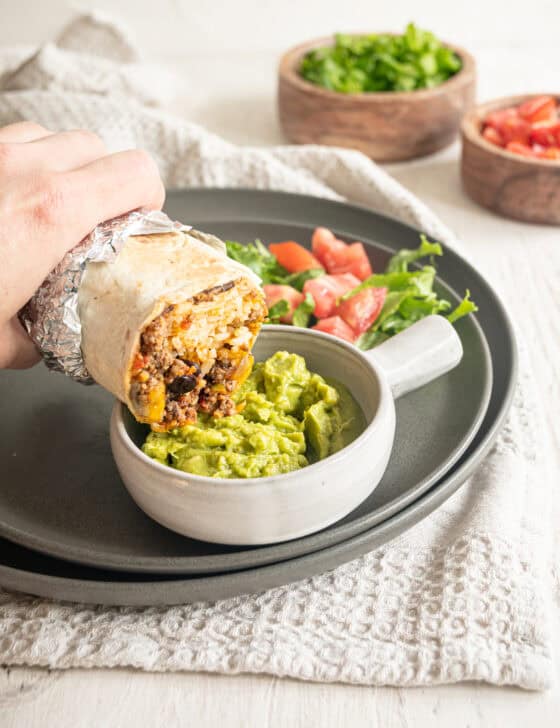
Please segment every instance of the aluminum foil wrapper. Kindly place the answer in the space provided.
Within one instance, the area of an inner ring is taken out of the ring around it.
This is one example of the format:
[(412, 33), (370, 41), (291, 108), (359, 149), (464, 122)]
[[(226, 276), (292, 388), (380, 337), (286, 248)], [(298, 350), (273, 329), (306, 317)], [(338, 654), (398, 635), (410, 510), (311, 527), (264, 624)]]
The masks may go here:
[[(164, 212), (137, 210), (100, 224), (73, 249), (69, 251), (19, 313), (19, 317), (42, 356), (48, 368), (63, 373), (84, 384), (93, 384), (92, 380), (85, 367), (81, 350), (81, 325), (78, 312), (78, 290), (88, 262), (110, 262), (116, 258), (128, 237), (135, 235), (191, 230), (189, 226), (171, 220)], [(223, 249), (223, 243), (212, 236), (193, 231), (190, 233), (213, 247)]]

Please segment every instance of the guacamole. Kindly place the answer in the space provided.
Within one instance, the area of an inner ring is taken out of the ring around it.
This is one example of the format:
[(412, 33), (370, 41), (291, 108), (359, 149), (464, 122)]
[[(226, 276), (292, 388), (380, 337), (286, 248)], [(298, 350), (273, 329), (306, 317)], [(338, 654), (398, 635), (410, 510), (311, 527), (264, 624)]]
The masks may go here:
[(145, 453), (159, 462), (180, 470), (199, 475), (226, 478), (243, 478), (267, 476), (293, 471), (335, 453), (356, 438), (365, 428), (365, 419), (361, 410), (347, 389), (337, 382), (327, 381), (318, 374), (310, 372), (303, 357), (280, 350), (266, 361), (255, 364), (250, 375), (234, 396), (237, 414), (221, 418), (199, 413), (196, 423), (164, 432), (150, 432), (142, 448)]

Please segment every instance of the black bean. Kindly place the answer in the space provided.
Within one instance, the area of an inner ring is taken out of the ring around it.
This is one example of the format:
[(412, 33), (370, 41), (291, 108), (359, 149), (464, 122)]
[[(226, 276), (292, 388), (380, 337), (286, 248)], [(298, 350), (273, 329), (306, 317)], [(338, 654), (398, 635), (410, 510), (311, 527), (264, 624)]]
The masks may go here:
[(183, 375), (175, 378), (171, 383), (168, 388), (171, 393), (178, 396), (191, 392), (196, 387), (197, 381), (197, 377), (193, 375)]

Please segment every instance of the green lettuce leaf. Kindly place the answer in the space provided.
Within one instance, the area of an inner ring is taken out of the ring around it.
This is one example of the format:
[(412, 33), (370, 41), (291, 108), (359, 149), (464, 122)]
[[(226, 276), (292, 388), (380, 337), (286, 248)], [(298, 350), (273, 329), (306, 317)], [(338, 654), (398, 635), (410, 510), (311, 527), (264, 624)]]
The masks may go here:
[(261, 242), (258, 238), (254, 243), (243, 244), (235, 241), (225, 241), (226, 249), (228, 256), (233, 259), (249, 268), (260, 277), (263, 284), (272, 283), (283, 283), (290, 274), (284, 267), (280, 265), (276, 259)]
[(362, 350), (367, 350), (371, 349), (387, 340), (390, 336), (384, 332), (370, 329), (364, 333), (355, 341), (355, 345)]
[(288, 275), (283, 282), (284, 283), (293, 287), (297, 290), (301, 292), (306, 281), (325, 275), (326, 271), (322, 268), (315, 268), (291, 274)]
[(436, 255), (440, 257), (443, 253), (440, 243), (434, 242), (430, 242), (423, 233), (420, 235), (421, 243), (417, 249), (402, 249), (391, 258), (386, 268), (386, 273), (403, 272), (408, 271), (408, 266), (412, 263), (424, 257)]
[(290, 308), (289, 303), (285, 299), (281, 299), (271, 306), (268, 310), (268, 317), (266, 323), (278, 323), (281, 317), (285, 315), (289, 312)]
[(409, 272), (393, 272), (381, 274), (374, 274), (365, 279), (363, 282), (342, 296), (340, 300), (347, 300), (361, 291), (368, 288), (375, 287), (373, 288), (385, 287), (391, 292), (407, 290), (412, 289), (417, 296), (426, 296), (432, 293), (436, 271), (433, 266), (424, 266), (421, 270), (417, 270)]
[(315, 302), (311, 294), (307, 293), (304, 300), (296, 308), (293, 315), (293, 325), (299, 327), (306, 328), (309, 324), (312, 313), (313, 314), (315, 307)]
[(233, 241), (225, 241), (228, 256), (249, 268), (261, 278), (262, 284), (283, 284), (290, 285), (301, 292), (306, 281), (326, 274), (325, 270), (321, 268), (307, 270), (295, 273), (291, 273), (278, 263), (277, 259), (273, 256), (262, 242), (257, 239), (252, 243), (244, 244)]
[(478, 311), (478, 308), (474, 302), (470, 298), (470, 291), (467, 289), (465, 296), (455, 309), (447, 315), (447, 319), (452, 323), (454, 323), (461, 318), (471, 313)]

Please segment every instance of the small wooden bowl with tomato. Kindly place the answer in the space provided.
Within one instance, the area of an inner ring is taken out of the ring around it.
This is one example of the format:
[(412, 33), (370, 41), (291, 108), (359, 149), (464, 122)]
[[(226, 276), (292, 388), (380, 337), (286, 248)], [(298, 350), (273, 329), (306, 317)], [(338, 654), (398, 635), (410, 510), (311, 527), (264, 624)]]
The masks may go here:
[(500, 215), (527, 222), (560, 225), (560, 96), (535, 94), (506, 97), (482, 104), (466, 115), (462, 123), (462, 149), (461, 172), (464, 189), (473, 200)]

